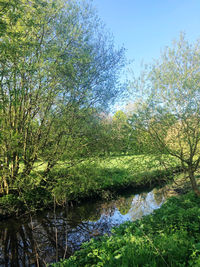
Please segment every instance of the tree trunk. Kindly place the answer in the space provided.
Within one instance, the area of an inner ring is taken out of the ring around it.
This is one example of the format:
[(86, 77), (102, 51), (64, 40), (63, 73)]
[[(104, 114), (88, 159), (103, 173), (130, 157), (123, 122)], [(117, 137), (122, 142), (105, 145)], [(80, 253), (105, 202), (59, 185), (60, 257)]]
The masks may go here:
[(5, 176), (3, 176), (3, 193), (8, 195), (9, 191), (9, 185), (7, 180)]
[(200, 190), (196, 182), (196, 180), (194, 176), (194, 171), (190, 170), (189, 171), (189, 176), (192, 187), (193, 190), (198, 197), (200, 197)]

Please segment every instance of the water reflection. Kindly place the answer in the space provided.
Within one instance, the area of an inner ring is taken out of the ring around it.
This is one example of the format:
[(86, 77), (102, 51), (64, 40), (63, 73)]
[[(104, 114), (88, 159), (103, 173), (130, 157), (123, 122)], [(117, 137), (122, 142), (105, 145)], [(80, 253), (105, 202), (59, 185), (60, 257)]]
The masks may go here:
[(45, 266), (49, 263), (68, 257), (76, 250), (80, 248), (81, 243), (87, 241), (92, 237), (97, 237), (105, 233), (110, 233), (112, 227), (127, 221), (139, 219), (142, 216), (150, 213), (155, 209), (159, 208), (165, 200), (165, 189), (155, 189), (148, 193), (143, 193), (129, 196), (119, 197), (118, 199), (107, 202), (89, 203), (76, 207), (66, 208), (52, 212), (47, 212), (39, 216), (23, 220), (11, 220), (1, 223), (0, 228), (0, 266)]

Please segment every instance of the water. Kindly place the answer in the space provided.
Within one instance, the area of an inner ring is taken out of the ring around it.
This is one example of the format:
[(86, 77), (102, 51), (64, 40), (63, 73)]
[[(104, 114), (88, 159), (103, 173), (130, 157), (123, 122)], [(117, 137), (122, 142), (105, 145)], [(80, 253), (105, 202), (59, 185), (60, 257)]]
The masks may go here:
[(79, 249), (82, 242), (88, 241), (92, 237), (96, 238), (105, 233), (111, 234), (111, 228), (120, 224), (126, 221), (133, 221), (139, 219), (143, 216), (148, 214), (162, 205), (166, 198), (166, 191), (164, 187), (163, 189), (154, 189), (150, 192), (131, 195), (120, 196), (116, 199), (111, 201), (97, 202), (92, 201), (78, 206), (58, 209), (55, 212), (49, 211), (42, 214), (24, 219), (12, 219), (0, 223), (0, 266), (11, 266), (15, 267), (22, 266), (44, 266), (48, 263), (54, 262), (60, 259), (69, 257), (75, 250)]

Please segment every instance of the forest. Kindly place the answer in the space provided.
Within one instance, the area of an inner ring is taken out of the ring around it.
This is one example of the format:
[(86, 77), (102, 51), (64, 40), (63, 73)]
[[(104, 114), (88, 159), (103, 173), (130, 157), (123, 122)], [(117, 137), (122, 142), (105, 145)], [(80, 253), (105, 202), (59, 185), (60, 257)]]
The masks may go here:
[[(128, 64), (124, 47), (115, 48), (113, 37), (106, 29), (90, 1), (36, 0), (2, 0), (0, 4), (0, 194), (0, 220), (3, 224), (0, 228), (0, 265), (4, 249), (7, 266), (29, 266), (26, 260), (18, 264), (12, 254), (16, 253), (9, 244), (9, 236), (4, 230), (4, 221), (20, 218), (31, 218), (36, 214), (77, 205), (90, 201), (110, 201), (129, 190), (136, 192), (149, 191), (156, 187), (168, 186), (168, 190), (174, 189), (177, 195), (168, 197), (163, 205), (152, 213), (133, 222), (128, 221), (113, 229), (110, 234), (93, 237), (90, 241), (82, 244), (81, 249), (68, 255), (65, 251), (63, 256), (57, 256), (50, 262), (46, 262), (40, 257), (35, 259), (34, 266), (88, 266), (152, 266), (200, 266), (200, 182), (199, 178), (200, 150), (200, 41), (190, 43), (183, 33), (164, 51), (156, 61), (146, 67), (139, 77), (123, 81), (120, 76)], [(121, 101), (126, 104), (118, 110), (112, 108)]]

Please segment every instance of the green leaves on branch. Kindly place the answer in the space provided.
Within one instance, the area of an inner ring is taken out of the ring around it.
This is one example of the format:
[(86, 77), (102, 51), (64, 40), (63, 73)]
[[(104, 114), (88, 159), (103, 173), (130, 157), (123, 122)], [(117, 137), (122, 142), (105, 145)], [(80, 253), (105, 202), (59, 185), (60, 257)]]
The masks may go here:
[(121, 89), (117, 82), (120, 69), (124, 62), (124, 49), (114, 50), (111, 37), (105, 32), (91, 6), (86, 2), (71, 1), (21, 0), (7, 0), (0, 3), (1, 24), (0, 63), (0, 121), (1, 143), (0, 154), (3, 168), (0, 170), (2, 178), (0, 191), (7, 192), (17, 176), (29, 175), (36, 161), (47, 161), (47, 173), (71, 146), (73, 140), (79, 139), (80, 135), (84, 135), (84, 120), (88, 115), (88, 110), (94, 111), (107, 108), (116, 97)]
[(137, 113), (133, 117), (132, 124), (142, 132), (148, 135), (153, 145), (154, 153), (163, 154), (169, 154), (179, 160), (182, 166), (183, 171), (188, 174), (191, 181), (192, 187), (196, 194), (200, 196), (200, 191), (196, 183), (194, 176), (195, 172), (199, 166), (200, 160), (200, 110), (199, 106), (200, 98), (199, 84), (200, 74), (200, 44), (198, 40), (195, 44), (191, 44), (185, 39), (184, 35), (180, 35), (180, 39), (174, 43), (173, 48), (167, 48), (165, 52), (158, 61), (150, 66), (149, 71), (141, 80), (140, 86), (146, 94), (146, 101), (138, 107)]

